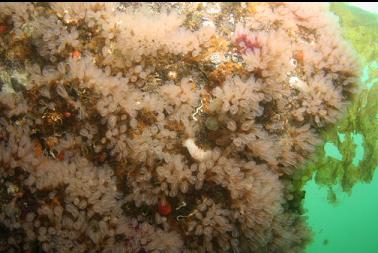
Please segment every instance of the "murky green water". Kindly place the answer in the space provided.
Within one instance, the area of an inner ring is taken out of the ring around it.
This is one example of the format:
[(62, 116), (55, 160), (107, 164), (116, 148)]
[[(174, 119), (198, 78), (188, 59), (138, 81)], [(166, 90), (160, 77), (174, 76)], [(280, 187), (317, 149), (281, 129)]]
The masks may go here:
[[(345, 33), (345, 37), (350, 40), (360, 55), (364, 67), (361, 79), (361, 85), (365, 90), (367, 95), (358, 106), (354, 105), (355, 110), (351, 110), (348, 115), (349, 119), (339, 124), (335, 131), (330, 131), (326, 136), (327, 141), (317, 155), (324, 155), (311, 165), (312, 169), (319, 170), (314, 178), (307, 182), (305, 187), (306, 197), (304, 204), (309, 224), (313, 231), (314, 240), (307, 248), (306, 253), (378, 253), (378, 187), (377, 154), (378, 147), (377, 124), (377, 105), (378, 67), (378, 15), (366, 12), (341, 4), (333, 4), (332, 9), (338, 14)], [(367, 110), (361, 109), (369, 107), (369, 103), (371, 108)], [(366, 124), (360, 123), (366, 119)]]

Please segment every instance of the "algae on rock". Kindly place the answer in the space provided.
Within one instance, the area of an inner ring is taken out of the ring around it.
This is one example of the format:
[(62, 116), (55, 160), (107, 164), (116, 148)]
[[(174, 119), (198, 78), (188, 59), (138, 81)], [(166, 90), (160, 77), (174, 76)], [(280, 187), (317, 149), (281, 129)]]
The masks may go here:
[[(374, 172), (378, 164), (378, 85), (373, 85), (378, 83), (378, 43), (371, 43), (378, 41), (378, 32), (375, 27), (378, 27), (378, 15), (367, 12), (343, 3), (332, 3), (330, 9), (339, 16), (345, 38), (350, 41), (360, 56), (363, 68), (360, 86), (360, 91), (349, 108), (344, 118), (336, 125), (323, 131), (324, 145), (318, 146), (316, 153), (311, 161), (307, 163), (306, 168), (297, 177), (296, 187), (301, 188), (313, 175), (317, 184), (329, 187), (329, 193), (328, 198), (331, 202), (335, 202), (337, 195), (334, 190), (335, 186), (340, 184), (341, 188), (344, 192), (351, 193), (354, 185), (359, 182), (369, 182), (373, 179)], [(326, 144), (333, 144), (338, 150), (343, 158), (339, 159), (328, 154)], [(357, 143), (355, 139), (359, 139), (361, 143)]]

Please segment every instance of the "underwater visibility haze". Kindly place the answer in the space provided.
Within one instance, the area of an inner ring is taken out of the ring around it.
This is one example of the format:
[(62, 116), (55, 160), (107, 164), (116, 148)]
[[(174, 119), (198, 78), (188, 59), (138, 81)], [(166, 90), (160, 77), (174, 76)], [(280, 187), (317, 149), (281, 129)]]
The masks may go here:
[(342, 3), (34, 3), (0, 3), (0, 252), (95, 252), (156, 253), (317, 253), (378, 252), (378, 203), (374, 198), (378, 190), (376, 171), (378, 160), (377, 129), (378, 107), (378, 15)]

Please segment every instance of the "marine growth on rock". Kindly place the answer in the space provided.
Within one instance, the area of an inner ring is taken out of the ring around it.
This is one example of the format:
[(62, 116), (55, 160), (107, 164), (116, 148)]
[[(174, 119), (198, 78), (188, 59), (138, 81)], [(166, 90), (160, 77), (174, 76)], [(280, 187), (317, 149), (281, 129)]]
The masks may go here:
[(334, 124), (342, 116), (358, 87), (359, 67), (355, 53), (342, 37), (337, 16), (331, 13), (328, 4), (272, 3), (0, 3), (0, 235), (0, 251), (13, 252), (124, 252), (184, 253), (227, 252), (233, 253), (300, 252), (311, 237), (301, 210), (302, 193), (293, 185), (294, 175), (311, 156), (317, 144), (321, 143), (320, 131)]

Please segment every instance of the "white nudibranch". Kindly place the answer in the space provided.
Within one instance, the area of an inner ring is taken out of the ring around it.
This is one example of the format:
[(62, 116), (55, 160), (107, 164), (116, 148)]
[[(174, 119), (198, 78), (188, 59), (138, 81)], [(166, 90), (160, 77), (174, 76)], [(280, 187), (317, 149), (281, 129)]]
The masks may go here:
[(190, 154), (195, 160), (199, 161), (203, 161), (211, 156), (211, 151), (205, 151), (197, 146), (192, 138), (191, 138), (184, 140), (183, 146), (185, 146), (188, 150)]
[(292, 76), (291, 78), (290, 76), (289, 82), (290, 86), (301, 91), (306, 92), (310, 89), (309, 88), (308, 86), (304, 81), (300, 79), (296, 76)]

